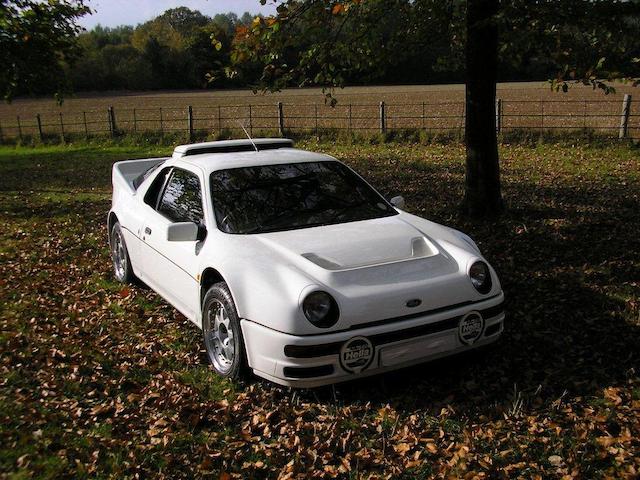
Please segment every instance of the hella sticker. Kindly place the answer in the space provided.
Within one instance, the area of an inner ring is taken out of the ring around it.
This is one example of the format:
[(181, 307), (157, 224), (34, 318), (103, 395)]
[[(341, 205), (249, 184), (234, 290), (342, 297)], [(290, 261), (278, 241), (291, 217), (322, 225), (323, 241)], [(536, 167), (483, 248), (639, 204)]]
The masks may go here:
[(354, 337), (345, 342), (340, 351), (340, 363), (343, 369), (350, 373), (359, 373), (366, 369), (372, 362), (374, 354), (374, 349), (370, 340), (364, 337)]
[(465, 315), (459, 322), (459, 339), (465, 344), (470, 345), (476, 342), (483, 332), (484, 326), (484, 320), (478, 311), (472, 311)]

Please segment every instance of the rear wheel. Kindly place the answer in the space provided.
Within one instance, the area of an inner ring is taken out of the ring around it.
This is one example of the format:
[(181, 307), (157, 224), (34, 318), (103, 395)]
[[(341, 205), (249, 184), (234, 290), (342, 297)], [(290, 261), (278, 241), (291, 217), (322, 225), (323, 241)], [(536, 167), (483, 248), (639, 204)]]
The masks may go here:
[(202, 321), (204, 341), (209, 361), (219, 375), (235, 380), (244, 377), (248, 371), (240, 323), (234, 303), (226, 283), (222, 282), (212, 286), (205, 296), (203, 304), (203, 312)]
[(115, 222), (110, 233), (110, 242), (111, 254), (115, 277), (119, 282), (126, 283), (132, 283), (135, 279), (130, 259), (122, 231), (119, 222)]

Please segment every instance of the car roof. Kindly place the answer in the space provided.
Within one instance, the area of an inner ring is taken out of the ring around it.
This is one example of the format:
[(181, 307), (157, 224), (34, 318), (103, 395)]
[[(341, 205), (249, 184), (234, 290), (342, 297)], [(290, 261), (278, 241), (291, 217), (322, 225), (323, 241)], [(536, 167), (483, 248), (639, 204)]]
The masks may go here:
[(180, 157), (172, 159), (172, 163), (177, 166), (182, 163), (186, 163), (200, 168), (207, 174), (219, 170), (255, 166), (277, 164), (310, 162), (327, 161), (335, 161), (334, 157), (324, 154), (316, 153), (294, 148), (279, 148), (261, 151), (251, 151), (195, 154)]

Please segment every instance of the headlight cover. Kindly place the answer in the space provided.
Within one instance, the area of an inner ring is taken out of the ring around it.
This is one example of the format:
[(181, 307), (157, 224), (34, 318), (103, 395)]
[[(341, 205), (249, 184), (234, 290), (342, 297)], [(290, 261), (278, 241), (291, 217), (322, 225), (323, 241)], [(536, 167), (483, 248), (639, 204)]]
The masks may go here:
[(488, 294), (492, 287), (492, 282), (491, 277), (490, 270), (487, 264), (481, 261), (477, 261), (472, 264), (469, 270), (469, 274), (471, 281), (473, 285), (479, 293), (484, 294)]
[(339, 309), (337, 304), (333, 297), (326, 292), (322, 291), (314, 291), (305, 298), (302, 304), (302, 308), (305, 316), (312, 324), (320, 328), (328, 328), (334, 325), (338, 321), (339, 315)]

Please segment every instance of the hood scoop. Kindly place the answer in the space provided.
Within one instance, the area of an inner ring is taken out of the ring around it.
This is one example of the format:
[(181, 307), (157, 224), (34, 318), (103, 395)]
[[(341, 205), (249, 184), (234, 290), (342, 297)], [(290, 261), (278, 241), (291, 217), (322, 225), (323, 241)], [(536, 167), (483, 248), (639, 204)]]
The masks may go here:
[[(352, 258), (352, 262), (341, 261), (326, 254), (323, 255), (313, 252), (302, 253), (301, 256), (318, 266), (326, 270), (336, 271), (354, 269), (382, 265), (426, 258), (437, 255), (438, 251), (434, 244), (425, 237), (415, 237), (407, 243), (405, 252), (395, 252), (396, 254), (392, 256), (384, 257), (377, 255), (375, 259), (369, 259), (361, 258), (357, 255)], [(358, 245), (354, 245), (354, 250), (358, 251)]]

